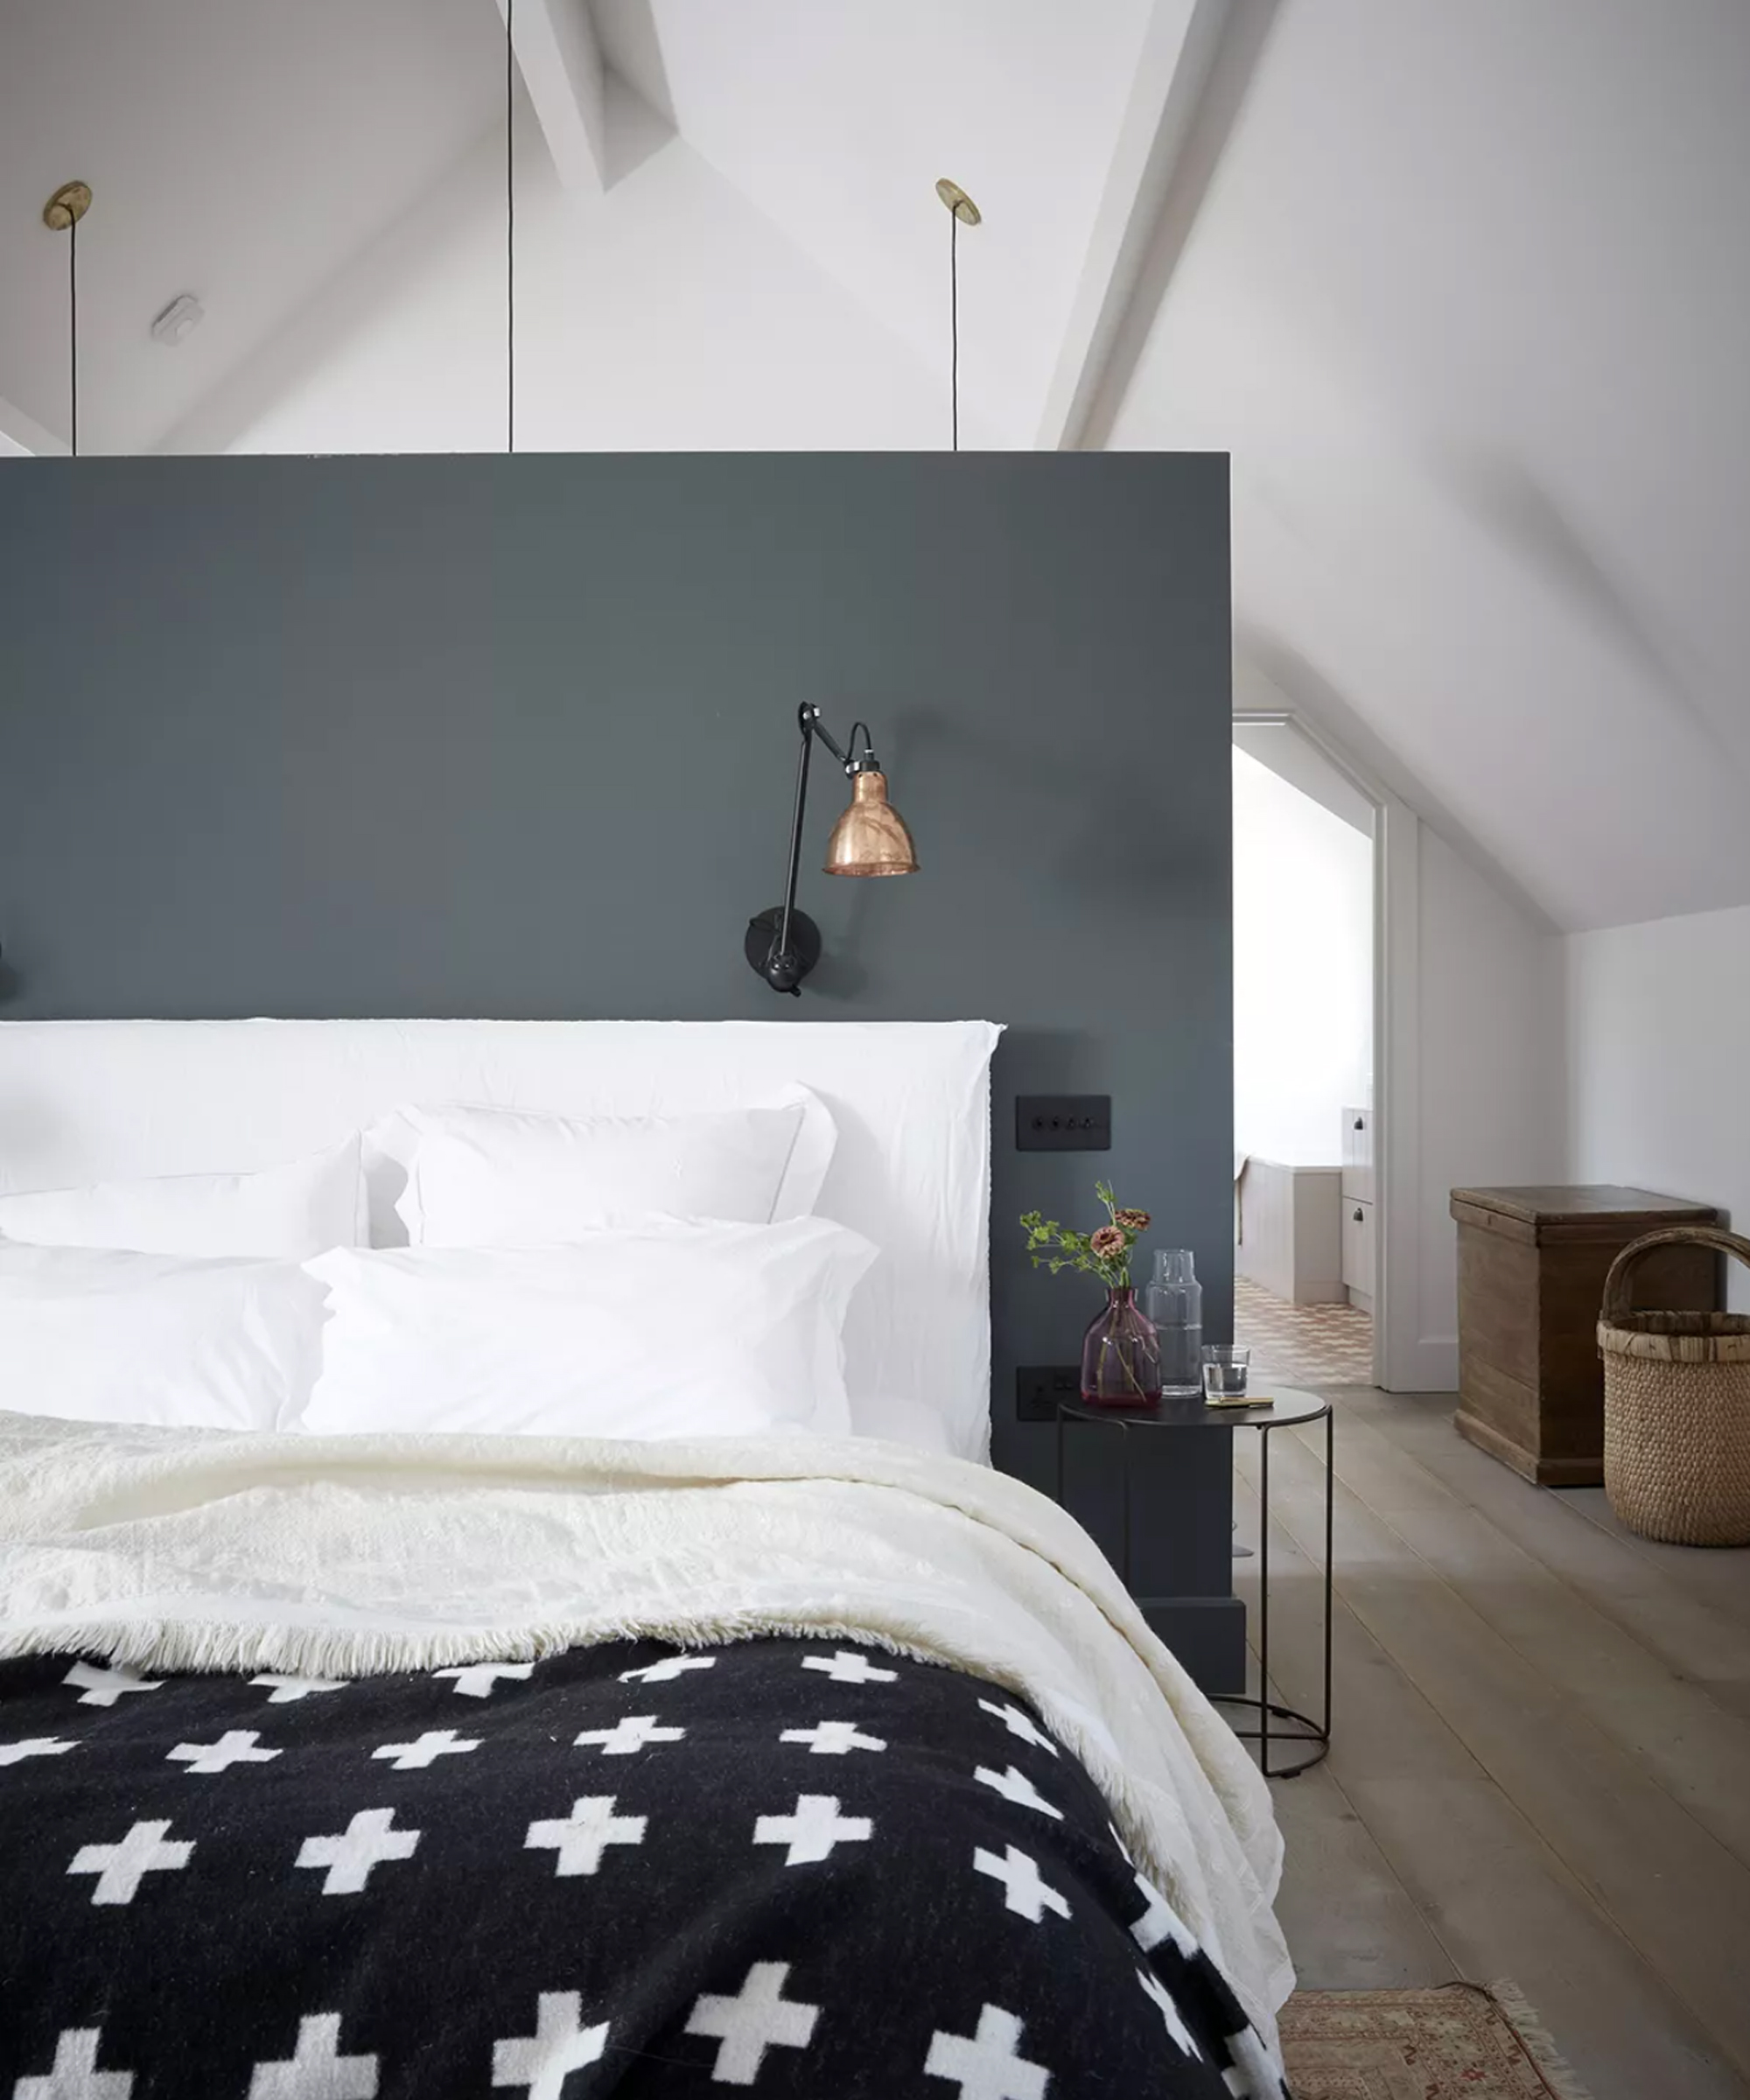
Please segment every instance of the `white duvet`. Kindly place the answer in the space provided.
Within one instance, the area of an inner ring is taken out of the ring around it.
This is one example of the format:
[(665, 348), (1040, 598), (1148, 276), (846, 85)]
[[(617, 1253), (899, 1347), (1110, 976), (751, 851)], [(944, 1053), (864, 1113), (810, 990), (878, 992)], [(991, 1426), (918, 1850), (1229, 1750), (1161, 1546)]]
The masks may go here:
[(1104, 1791), (1124, 1842), (1221, 1965), (1265, 2036), (1293, 1978), (1271, 1908), (1281, 1852), (1267, 1790), (1244, 1752), (1146, 1624), (1082, 1528), (1024, 1484), (973, 1464), (868, 1439), (770, 1438), (627, 1443), (476, 1437), (312, 1437), (73, 1424), (0, 1412), (0, 1656), (78, 1649), (150, 1670), (291, 1672), (345, 1676), (542, 1653), (634, 1634), (696, 1645), (766, 1634), (858, 1637), (970, 1671), (1028, 1698)]

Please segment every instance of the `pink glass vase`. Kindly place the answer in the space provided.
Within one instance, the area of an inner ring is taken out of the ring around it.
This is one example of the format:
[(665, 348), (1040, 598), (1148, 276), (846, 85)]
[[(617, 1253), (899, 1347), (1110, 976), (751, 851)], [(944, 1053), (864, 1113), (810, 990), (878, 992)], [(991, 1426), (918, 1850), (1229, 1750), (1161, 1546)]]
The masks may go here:
[(1161, 1374), (1158, 1340), (1154, 1325), (1137, 1306), (1133, 1287), (1115, 1285), (1109, 1290), (1108, 1302), (1086, 1330), (1082, 1352), (1081, 1396), (1085, 1404), (1116, 1408), (1141, 1408), (1156, 1405), (1161, 1398)]

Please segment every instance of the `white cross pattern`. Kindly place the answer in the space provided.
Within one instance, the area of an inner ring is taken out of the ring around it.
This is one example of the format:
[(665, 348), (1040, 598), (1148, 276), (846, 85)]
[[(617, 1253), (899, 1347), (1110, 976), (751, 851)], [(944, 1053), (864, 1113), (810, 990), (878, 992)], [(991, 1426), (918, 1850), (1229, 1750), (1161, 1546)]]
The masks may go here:
[(256, 1732), (227, 1731), (216, 1743), (206, 1745), (180, 1743), (166, 1754), (166, 1760), (184, 1763), (189, 1774), (214, 1774), (225, 1772), (233, 1763), (269, 1761), (281, 1755), (281, 1751), (257, 1747), (259, 1739)]
[(1138, 1970), (1138, 1982), (1160, 2011), (1169, 2034), (1184, 2054), (1200, 2059), (1202, 2053), (1184, 2021), (1174, 2000), (1158, 1978), (1149, 1971)]
[(694, 2004), (684, 2032), (719, 2040), (711, 2082), (746, 2086), (755, 2083), (766, 2049), (775, 2047), (803, 2048), (809, 2043), (820, 2014), (819, 2006), (784, 1999), (782, 1993), (790, 1964), (760, 1961), (752, 1965), (740, 1992), (735, 1997), (703, 1993)]
[(161, 1681), (147, 1680), (125, 1667), (95, 1666), (81, 1662), (74, 1663), (62, 1680), (63, 1684), (83, 1687), (79, 1703), (106, 1707), (113, 1706), (123, 1694), (149, 1691), (161, 1688)]
[(978, 1704), (982, 1710), (1002, 1720), (1010, 1733), (1056, 1757), (1060, 1754), (1058, 1746), (1050, 1738), (1041, 1732), (1024, 1712), (1012, 1704), (979, 1698)]
[(0, 1767), (14, 1764), (31, 1757), (62, 1754), (76, 1746), (74, 1740), (49, 1738), (38, 1739), (25, 1739), (7, 1744), (0, 1744)]
[(1032, 1858), (1011, 1844), (1001, 1858), (982, 1847), (974, 1850), (974, 1871), (1004, 1883), (1005, 1908), (1038, 1924), (1047, 1908), (1064, 1920), (1071, 1916), (1070, 1906), (1061, 1894), (1044, 1882)]
[(582, 1732), (574, 1740), (576, 1747), (598, 1747), (604, 1755), (621, 1756), (633, 1754), (651, 1744), (679, 1741), (686, 1735), (683, 1728), (659, 1726), (654, 1715), (622, 1718), (612, 1728)]
[(1020, 2055), (1019, 2046), (1024, 2024), (1018, 2017), (987, 2002), (983, 2007), (975, 2036), (969, 2038), (935, 2030), (924, 2066), (926, 2075), (956, 2082), (960, 2088), (960, 2100), (1044, 2100), (1051, 2080), (1048, 2071)]
[(853, 1650), (839, 1649), (830, 1658), (810, 1655), (803, 1659), (802, 1668), (823, 1673), (839, 1683), (859, 1684), (897, 1682), (899, 1672), (873, 1665), (864, 1655)]
[(379, 1746), (371, 1753), (374, 1760), (391, 1760), (391, 1768), (397, 1771), (427, 1768), (441, 1756), (471, 1753), (481, 1746), (481, 1739), (460, 1739), (453, 1729), (423, 1732), (415, 1741)]
[(329, 1680), (314, 1677), (277, 1673), (264, 1673), (253, 1676), (248, 1682), (254, 1686), (271, 1686), (268, 1704), (283, 1704), (298, 1702), (310, 1696), (330, 1692), (346, 1688), (346, 1680)]
[(93, 1905), (125, 1905), (131, 1902), (145, 1873), (186, 1869), (195, 1846), (192, 1841), (164, 1842), (172, 1824), (166, 1820), (133, 1824), (125, 1838), (116, 1844), (82, 1846), (66, 1870), (69, 1874), (95, 1874), (98, 1878), (91, 1899)]
[(99, 2027), (62, 2030), (58, 2038), (53, 2066), (47, 2074), (20, 2078), (13, 2087), (13, 2100), (128, 2100), (133, 2086), (133, 2074), (122, 2071), (99, 2072), (95, 2068), (102, 2031)]
[(531, 2100), (561, 2100), (567, 2075), (598, 2062), (605, 2053), (610, 2022), (583, 2027), (580, 1997), (577, 1992), (540, 1993), (536, 2035), (494, 2041), (492, 2081), (495, 2087), (526, 2086)]
[(860, 1733), (855, 1722), (822, 1720), (810, 1729), (792, 1729), (781, 1732), (780, 1741), (808, 1745), (811, 1754), (845, 1754), (856, 1750), (883, 1752), (886, 1747), (886, 1740)]
[(294, 2057), (255, 2065), (248, 2100), (373, 2100), (379, 2089), (376, 2054), (340, 2054), (339, 2049), (341, 2015), (331, 2012), (301, 2018)]
[(716, 1657), (682, 1654), (661, 1659), (655, 1662), (620, 1673), (619, 1681), (622, 1683), (641, 1682), (647, 1684), (671, 1681), (687, 1671), (712, 1669), (715, 1665)]
[(553, 1849), (558, 1853), (556, 1877), (593, 1876), (599, 1869), (607, 1845), (643, 1844), (648, 1818), (641, 1816), (620, 1816), (613, 1814), (617, 1796), (598, 1796), (576, 1799), (568, 1818), (539, 1821), (528, 1826), (524, 1849)]
[(458, 1695), (482, 1698), (492, 1696), (500, 1677), (523, 1682), (531, 1676), (535, 1665), (531, 1663), (485, 1663), (441, 1668), (432, 1673), (435, 1676), (454, 1679), (453, 1690)]
[(1012, 1765), (1000, 1774), (984, 1767), (976, 1768), (975, 1777), (978, 1782), (990, 1788), (1018, 1805), (1027, 1807), (1057, 1820), (1063, 1820), (1062, 1812), (1040, 1795), (1026, 1776)]
[(1139, 1949), (1147, 1953), (1170, 1937), (1177, 1950), (1187, 1959), (1198, 1951), (1196, 1941), (1157, 1888), (1139, 1872), (1134, 1875), (1135, 1885), (1149, 1906), (1143, 1915), (1129, 1928)]
[(366, 1889), (371, 1871), (383, 1863), (406, 1859), (414, 1853), (422, 1833), (416, 1830), (394, 1830), (394, 1809), (388, 1808), (356, 1812), (345, 1832), (306, 1838), (294, 1864), (300, 1868), (327, 1868), (322, 1894), (352, 1894)]
[(785, 1844), (788, 1848), (784, 1863), (787, 1866), (827, 1859), (836, 1844), (869, 1840), (873, 1824), (867, 1817), (840, 1817), (838, 1797), (800, 1795), (794, 1812), (788, 1816), (762, 1816), (756, 1820), (754, 1844)]

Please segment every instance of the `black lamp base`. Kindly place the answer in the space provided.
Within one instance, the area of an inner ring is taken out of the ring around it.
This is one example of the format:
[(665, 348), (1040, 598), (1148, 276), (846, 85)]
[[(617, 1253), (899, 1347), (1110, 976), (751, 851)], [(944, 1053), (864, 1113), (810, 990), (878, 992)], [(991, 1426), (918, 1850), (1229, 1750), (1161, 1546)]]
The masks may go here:
[(773, 951), (783, 919), (782, 907), (773, 907), (755, 916), (749, 922), (743, 946), (748, 964), (775, 990), (799, 996), (800, 984), (819, 962), (822, 948), (822, 936), (815, 922), (803, 913), (793, 909), (790, 917), (789, 953), (777, 957)]

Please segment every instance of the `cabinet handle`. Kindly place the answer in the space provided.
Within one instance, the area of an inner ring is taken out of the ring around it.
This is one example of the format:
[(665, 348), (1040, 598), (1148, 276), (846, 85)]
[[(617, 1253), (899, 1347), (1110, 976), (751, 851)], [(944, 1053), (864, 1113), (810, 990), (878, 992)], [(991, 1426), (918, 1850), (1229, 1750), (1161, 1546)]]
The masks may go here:
[(1357, 1117), (1354, 1122), (1353, 1126), (1355, 1131), (1362, 1131), (1365, 1128), (1365, 1123), (1364, 1118)]
[(1365, 1220), (1364, 1212), (1360, 1208), (1356, 1208), (1353, 1214), (1353, 1222), (1358, 1224), (1364, 1223)]

